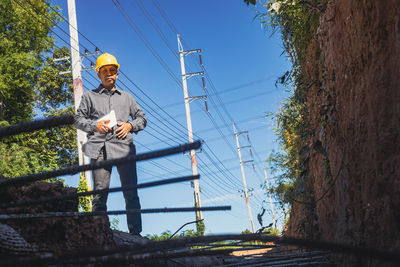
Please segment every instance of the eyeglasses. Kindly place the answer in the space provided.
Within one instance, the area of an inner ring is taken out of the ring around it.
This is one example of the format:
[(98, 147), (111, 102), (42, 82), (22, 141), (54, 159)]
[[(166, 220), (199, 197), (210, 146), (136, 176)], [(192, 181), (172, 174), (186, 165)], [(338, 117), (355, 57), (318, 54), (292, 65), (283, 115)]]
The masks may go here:
[(110, 73), (111, 75), (115, 75), (117, 73), (117, 69), (115, 68), (104, 68), (104, 67), (100, 69), (100, 73), (104, 75), (107, 75), (105, 74)]

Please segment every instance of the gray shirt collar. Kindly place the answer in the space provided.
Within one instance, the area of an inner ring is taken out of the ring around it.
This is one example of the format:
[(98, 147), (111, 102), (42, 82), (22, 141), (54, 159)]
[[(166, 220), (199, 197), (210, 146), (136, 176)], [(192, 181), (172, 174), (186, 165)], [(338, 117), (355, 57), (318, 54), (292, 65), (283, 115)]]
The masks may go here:
[(101, 83), (98, 88), (98, 92), (101, 94), (114, 94), (116, 93), (121, 94), (120, 88), (119, 90), (117, 86), (116, 85), (116, 89), (112, 91), (110, 91), (104, 87), (103, 86)]

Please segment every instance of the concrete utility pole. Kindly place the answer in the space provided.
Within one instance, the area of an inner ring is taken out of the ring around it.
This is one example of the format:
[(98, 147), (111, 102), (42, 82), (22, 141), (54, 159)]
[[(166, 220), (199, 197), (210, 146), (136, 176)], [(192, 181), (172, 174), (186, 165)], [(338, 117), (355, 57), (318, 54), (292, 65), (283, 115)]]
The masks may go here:
[[(69, 27), (70, 34), (71, 56), (71, 66), (73, 82), (74, 96), (75, 111), (77, 110), (80, 104), (83, 93), (82, 77), (81, 76), (82, 67), (81, 56), (79, 52), (79, 46), (77, 24), (76, 11), (75, 4), (75, 0), (68, 0), (68, 5)], [(80, 130), (77, 130), (78, 153), (79, 157), (79, 165), (89, 164), (89, 158), (83, 155), (82, 146), (86, 141), (86, 133)], [(84, 175), (88, 189), (91, 190), (91, 186), (90, 171), (85, 171)]]
[[(184, 96), (185, 105), (187, 122), (188, 133), (189, 143), (193, 143), (193, 136), (191, 119), (190, 108), (190, 104), (189, 106), (190, 101), (196, 99), (200, 98), (204, 98), (204, 96), (196, 97), (189, 97), (188, 93), (187, 84), (187, 79), (191, 77), (197, 75), (201, 75), (205, 73), (203, 72), (190, 73), (186, 74), (184, 59), (184, 56), (193, 53), (197, 52), (198, 53), (202, 51), (200, 49), (187, 51), (183, 51), (183, 47), (181, 43), (179, 33), (177, 36), (179, 53), (180, 57), (181, 70), (182, 74), (182, 81)], [(199, 182), (197, 178), (193, 181), (194, 189), (194, 195), (195, 207), (201, 207), (200, 192)], [(193, 175), (198, 175), (197, 166), (196, 151), (191, 149), (190, 153), (191, 157), (191, 163)], [(203, 218), (201, 211), (196, 211), (196, 220), (202, 220)], [(201, 229), (197, 229), (198, 231)]]
[(266, 169), (264, 168), (265, 179), (266, 181), (267, 191), (269, 198), (271, 208), (273, 219), (273, 226), (276, 230), (276, 219), (273, 205), (271, 195), (269, 188), (269, 181), (267, 175)]
[(239, 159), (241, 167), (241, 170), (244, 188), (244, 192), (247, 206), (251, 228), (252, 233), (255, 233), (252, 215), (249, 198), (248, 195), (248, 191), (247, 187), (245, 174), (243, 166), (243, 162), (242, 160), (240, 147), (239, 143), (238, 136), (243, 133), (248, 133), (246, 132), (236, 132), (236, 128), (234, 122), (233, 124), (233, 128), (236, 140), (238, 152)]

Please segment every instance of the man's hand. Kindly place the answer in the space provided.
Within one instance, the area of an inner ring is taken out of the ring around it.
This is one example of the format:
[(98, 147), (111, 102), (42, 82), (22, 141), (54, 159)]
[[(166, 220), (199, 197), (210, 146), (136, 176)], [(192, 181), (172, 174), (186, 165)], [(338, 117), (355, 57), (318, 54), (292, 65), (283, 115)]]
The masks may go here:
[(111, 120), (103, 120), (99, 121), (96, 125), (96, 129), (98, 133), (104, 134), (113, 129), (107, 125), (110, 121)]
[(124, 139), (127, 135), (132, 129), (133, 128), (131, 124), (132, 123), (126, 123), (122, 122), (117, 124), (119, 126), (120, 126), (117, 130), (116, 128), (117, 138)]

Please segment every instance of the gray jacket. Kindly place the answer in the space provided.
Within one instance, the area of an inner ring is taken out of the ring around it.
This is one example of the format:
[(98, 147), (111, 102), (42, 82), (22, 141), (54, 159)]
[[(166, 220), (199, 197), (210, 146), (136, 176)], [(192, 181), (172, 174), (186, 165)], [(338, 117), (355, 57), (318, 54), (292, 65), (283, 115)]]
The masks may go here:
[[(133, 132), (136, 133), (144, 129), (147, 123), (144, 113), (134, 99), (131, 94), (119, 89), (110, 91), (101, 85), (97, 89), (86, 92), (83, 96), (80, 104), (75, 116), (75, 127), (83, 131), (87, 132), (87, 137), (88, 141), (83, 145), (83, 151), (89, 158), (97, 159), (101, 148), (105, 146), (107, 155), (107, 159), (117, 158), (126, 156), (133, 151)], [(96, 131), (97, 120), (110, 112), (111, 110), (115, 111), (117, 122), (128, 122), (132, 124), (132, 131), (123, 139), (117, 139), (115, 130), (119, 127), (115, 125), (112, 130), (105, 134), (101, 134)]]

